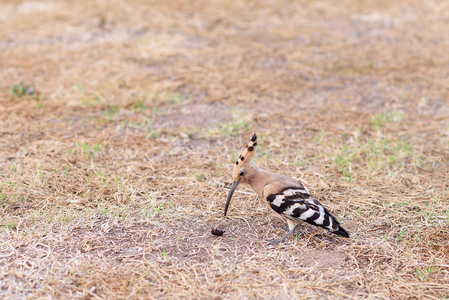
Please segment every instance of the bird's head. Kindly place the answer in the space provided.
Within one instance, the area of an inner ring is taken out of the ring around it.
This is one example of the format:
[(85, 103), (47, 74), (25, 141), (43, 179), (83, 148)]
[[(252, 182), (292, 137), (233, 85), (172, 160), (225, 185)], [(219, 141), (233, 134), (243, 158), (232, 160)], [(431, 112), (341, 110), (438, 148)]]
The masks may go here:
[(234, 167), (233, 174), (233, 183), (230, 189), (225, 207), (224, 215), (226, 216), (227, 211), (231, 203), (232, 196), (238, 185), (242, 182), (247, 183), (249, 178), (254, 174), (256, 167), (252, 161), (255, 153), (255, 148), (257, 145), (257, 136), (255, 133), (245, 148), (239, 156)]

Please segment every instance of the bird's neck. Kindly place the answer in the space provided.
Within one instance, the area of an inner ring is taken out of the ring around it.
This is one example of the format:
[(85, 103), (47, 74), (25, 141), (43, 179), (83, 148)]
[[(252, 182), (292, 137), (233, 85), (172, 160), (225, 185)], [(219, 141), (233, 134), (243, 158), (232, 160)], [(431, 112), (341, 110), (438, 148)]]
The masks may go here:
[(258, 167), (254, 163), (254, 171), (250, 177), (248, 178), (248, 182), (253, 189), (259, 196), (262, 200), (263, 198), (263, 191), (265, 186), (270, 180), (273, 174)]

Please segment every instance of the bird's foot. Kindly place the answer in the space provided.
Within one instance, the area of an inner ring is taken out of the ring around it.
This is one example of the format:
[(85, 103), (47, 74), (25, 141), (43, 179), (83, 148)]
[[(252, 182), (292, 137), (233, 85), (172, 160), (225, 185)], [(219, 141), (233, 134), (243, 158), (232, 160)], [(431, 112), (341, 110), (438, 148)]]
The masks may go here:
[(273, 239), (270, 239), (266, 240), (267, 242), (273, 245), (278, 245), (280, 242), (280, 240)]
[(275, 246), (280, 244), (281, 243), (289, 245), (288, 244), (290, 243), (287, 243), (282, 240), (271, 239), (267, 239), (269, 240), (265, 240), (272, 245), (276, 245)]

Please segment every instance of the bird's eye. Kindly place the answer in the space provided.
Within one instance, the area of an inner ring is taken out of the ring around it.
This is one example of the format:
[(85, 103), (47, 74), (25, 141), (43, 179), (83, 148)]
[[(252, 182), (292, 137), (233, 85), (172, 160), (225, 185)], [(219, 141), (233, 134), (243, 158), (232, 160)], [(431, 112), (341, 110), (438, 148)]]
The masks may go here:
[(242, 170), (239, 175), (242, 176), (245, 174), (244, 170), (243, 172)]

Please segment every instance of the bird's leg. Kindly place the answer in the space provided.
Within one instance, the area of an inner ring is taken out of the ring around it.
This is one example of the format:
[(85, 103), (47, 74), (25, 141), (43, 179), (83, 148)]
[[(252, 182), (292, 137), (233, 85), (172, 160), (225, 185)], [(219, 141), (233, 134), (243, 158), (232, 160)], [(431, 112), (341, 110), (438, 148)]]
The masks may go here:
[(274, 240), (276, 239), (266, 240), (270, 243), (274, 245), (276, 245), (280, 243), (284, 243), (284, 242), (287, 238), (288, 237), (294, 232), (296, 228), (299, 224), (297, 224), (297, 225), (293, 227), (290, 231), (288, 231), (286, 235), (283, 235), (285, 236), (280, 239), (282, 240)]
[(288, 236), (292, 234), (299, 225), (299, 224), (296, 225), (292, 228), (294, 229), (292, 229), (288, 232), (287, 233), (280, 241), (282, 243), (285, 241)]
[(290, 231), (288, 225), (284, 226), (280, 225), (278, 226), (284, 230), (284, 231), (289, 232)]

